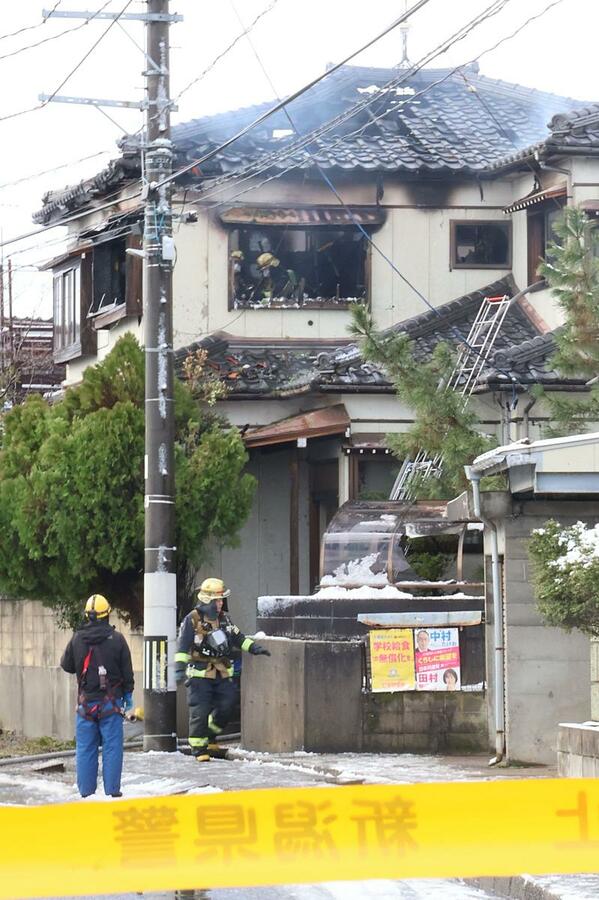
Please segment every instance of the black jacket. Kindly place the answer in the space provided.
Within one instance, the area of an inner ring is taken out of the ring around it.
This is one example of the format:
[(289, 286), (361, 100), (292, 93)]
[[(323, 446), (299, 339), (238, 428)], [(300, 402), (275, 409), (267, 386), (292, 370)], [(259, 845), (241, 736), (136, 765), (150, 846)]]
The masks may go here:
[(125, 693), (132, 692), (134, 687), (134, 678), (130, 650), (124, 637), (107, 622), (97, 621), (87, 623), (74, 633), (65, 650), (60, 663), (63, 670), (68, 673), (75, 674), (80, 682), (85, 659), (91, 647), (95, 648), (92, 653), (84, 683), (82, 687), (87, 699), (92, 700), (102, 699), (105, 695), (100, 688), (98, 670), (98, 665), (103, 665), (107, 673), (107, 680), (115, 697), (120, 697)]

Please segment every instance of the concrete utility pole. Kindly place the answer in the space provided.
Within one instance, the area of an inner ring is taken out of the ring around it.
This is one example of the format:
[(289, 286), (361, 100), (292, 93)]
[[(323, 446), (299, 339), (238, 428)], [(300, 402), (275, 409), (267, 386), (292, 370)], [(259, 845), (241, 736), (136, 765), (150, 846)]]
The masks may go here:
[[(183, 20), (183, 16), (169, 13), (169, 0), (146, 0), (147, 13), (127, 13), (43, 10), (44, 18), (69, 18), (143, 21), (146, 25), (146, 100), (141, 102), (39, 94), (39, 100), (48, 102), (147, 109), (146, 132), (142, 153), (144, 157), (144, 244), (145, 400), (145, 470), (144, 657), (145, 750), (176, 750), (176, 691), (174, 677), (174, 655), (176, 635), (176, 572), (174, 539), (175, 516), (173, 374), (172, 336), (172, 269), (174, 257), (170, 184), (157, 186), (172, 173), (172, 148), (170, 138), (170, 111), (177, 108), (169, 99), (169, 25)], [(12, 315), (9, 311), (11, 325), (10, 336), (12, 341)]]
[(172, 344), (172, 269), (174, 257), (170, 184), (157, 186), (172, 174), (172, 147), (170, 139), (169, 60), (169, 0), (147, 0), (147, 126), (145, 156), (144, 293), (145, 357), (145, 499), (144, 624), (144, 750), (176, 751), (176, 688), (174, 678), (174, 657), (176, 634), (176, 605), (175, 516), (173, 357)]

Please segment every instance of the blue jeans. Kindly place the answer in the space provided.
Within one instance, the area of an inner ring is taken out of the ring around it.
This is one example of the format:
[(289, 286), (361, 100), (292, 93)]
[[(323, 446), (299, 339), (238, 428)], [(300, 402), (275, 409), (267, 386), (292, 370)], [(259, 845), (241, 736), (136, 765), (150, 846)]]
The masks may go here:
[[(102, 772), (105, 795), (119, 794), (123, 761), (123, 717), (117, 713), (113, 713), (97, 720), (88, 720), (77, 713), (76, 720), (76, 756), (77, 784), (79, 792), (84, 797), (95, 793), (97, 786), (99, 749), (102, 745)], [(107, 710), (112, 709), (112, 702), (107, 702), (102, 709)]]

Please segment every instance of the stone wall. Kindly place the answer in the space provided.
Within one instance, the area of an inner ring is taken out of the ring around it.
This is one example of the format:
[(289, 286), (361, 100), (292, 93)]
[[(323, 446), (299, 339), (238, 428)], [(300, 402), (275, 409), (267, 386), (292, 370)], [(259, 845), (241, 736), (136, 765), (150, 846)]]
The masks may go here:
[[(65, 739), (73, 738), (76, 697), (76, 677), (65, 674), (59, 667), (60, 658), (72, 632), (59, 629), (55, 614), (39, 602), (0, 600), (0, 727), (32, 737), (49, 736)], [(132, 633), (126, 625), (113, 616), (113, 622), (125, 635), (131, 648), (137, 688), (134, 697), (134, 705), (143, 706), (142, 657), (142, 633)]]

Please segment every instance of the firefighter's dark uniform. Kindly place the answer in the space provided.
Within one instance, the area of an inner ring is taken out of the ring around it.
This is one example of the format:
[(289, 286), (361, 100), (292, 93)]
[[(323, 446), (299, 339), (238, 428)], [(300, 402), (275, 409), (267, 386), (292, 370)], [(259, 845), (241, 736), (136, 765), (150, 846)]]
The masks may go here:
[(222, 612), (209, 620), (204, 610), (196, 608), (186, 616), (181, 624), (175, 658), (176, 678), (177, 683), (186, 682), (189, 710), (189, 742), (193, 755), (199, 758), (207, 758), (217, 735), (223, 730), (231, 715), (236, 699), (236, 689), (233, 679), (233, 664), (229, 655), (233, 647), (257, 655), (270, 653), (252, 639), (245, 636), (233, 623), (226, 613)]

